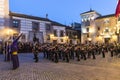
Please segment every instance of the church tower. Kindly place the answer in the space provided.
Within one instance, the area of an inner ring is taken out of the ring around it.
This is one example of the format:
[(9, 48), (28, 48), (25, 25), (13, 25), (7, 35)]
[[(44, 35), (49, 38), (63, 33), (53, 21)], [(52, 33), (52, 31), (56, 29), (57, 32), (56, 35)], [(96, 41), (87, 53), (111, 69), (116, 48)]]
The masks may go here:
[(3, 29), (5, 27), (9, 27), (9, 0), (0, 0), (0, 29)]

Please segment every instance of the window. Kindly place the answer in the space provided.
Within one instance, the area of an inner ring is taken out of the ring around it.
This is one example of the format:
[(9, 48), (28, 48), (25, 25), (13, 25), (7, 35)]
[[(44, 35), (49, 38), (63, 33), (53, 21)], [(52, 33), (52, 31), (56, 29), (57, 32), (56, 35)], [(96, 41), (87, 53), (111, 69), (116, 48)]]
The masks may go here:
[(47, 35), (47, 40), (50, 40), (50, 35)]
[(98, 31), (100, 31), (100, 27), (98, 27)]
[(110, 20), (109, 19), (105, 19), (104, 22), (106, 24), (110, 23)]
[(19, 28), (20, 26), (20, 20), (18, 20), (14, 19), (12, 22), (12, 26), (15, 28)]
[(46, 30), (51, 30), (51, 25), (50, 24), (46, 24)]
[(85, 23), (85, 26), (90, 26), (90, 21), (87, 20)]
[(68, 34), (70, 33), (66, 32), (66, 36), (70, 35)]
[(72, 38), (72, 34), (73, 33), (69, 32), (69, 37)]
[(39, 23), (37, 22), (32, 22), (32, 30), (35, 31), (39, 31)]
[(63, 41), (63, 39), (59, 39), (61, 40), (62, 43)]
[(105, 29), (106, 34), (108, 31), (109, 33), (109, 29)]
[(87, 39), (89, 36), (89, 34), (87, 34)]
[(118, 17), (118, 21), (120, 21), (120, 17)]
[(86, 31), (89, 32), (89, 28), (86, 28)]
[(73, 32), (74, 37), (76, 35), (78, 34), (75, 32)]
[(64, 31), (61, 30), (60, 33), (60, 37), (63, 37), (64, 35)]
[(54, 36), (57, 36), (57, 30), (54, 30)]

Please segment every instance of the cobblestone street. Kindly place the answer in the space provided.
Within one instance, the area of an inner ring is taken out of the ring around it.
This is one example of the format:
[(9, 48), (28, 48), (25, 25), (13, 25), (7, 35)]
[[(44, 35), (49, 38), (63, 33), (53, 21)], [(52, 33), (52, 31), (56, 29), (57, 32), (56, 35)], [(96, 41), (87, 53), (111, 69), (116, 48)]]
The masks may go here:
[(19, 68), (15, 70), (11, 70), (12, 68), (12, 63), (10, 62), (5, 62), (4, 60), (4, 56), (2, 55), (0, 55), (0, 80), (120, 80), (120, 58), (113, 57), (112, 59), (108, 54), (106, 58), (102, 58), (101, 56), (97, 56), (96, 60), (90, 59), (85, 60), (87, 61), (82, 60), (78, 62), (79, 61), (74, 60), (70, 60), (70, 63), (68, 63), (61, 61), (58, 63), (54, 63), (48, 60), (42, 58), (42, 54), (38, 56), (40, 58), (38, 63), (34, 63), (33, 58), (33, 54), (23, 53), (24, 54), (19, 54), (20, 67)]

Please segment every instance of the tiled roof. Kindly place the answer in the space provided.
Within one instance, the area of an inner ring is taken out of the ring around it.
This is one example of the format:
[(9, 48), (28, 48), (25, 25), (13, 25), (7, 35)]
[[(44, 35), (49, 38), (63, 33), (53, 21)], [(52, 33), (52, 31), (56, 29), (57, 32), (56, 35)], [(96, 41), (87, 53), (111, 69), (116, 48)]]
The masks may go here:
[(55, 21), (51, 21), (53, 20), (49, 21), (53, 24), (51, 25), (61, 26), (66, 27), (66, 25), (59, 23)]
[(71, 27), (66, 27), (66, 29), (71, 30), (78, 31), (73, 28)]
[(81, 13), (80, 15), (92, 12), (96, 12), (97, 14), (102, 15), (100, 14), (94, 10), (89, 9), (91, 10)]
[(94, 10), (90, 10), (82, 13), (81, 14), (91, 13), (89, 12), (96, 12)]
[(18, 17), (33, 19), (36, 20), (48, 21), (51, 22), (52, 25), (61, 26), (67, 27), (65, 26), (67, 25), (64, 25), (55, 21), (53, 21), (47, 18), (45, 18), (34, 16), (23, 14), (10, 12), (10, 14), (8, 15)]
[(17, 13), (10, 12), (10, 14), (8, 15), (13, 16), (19, 17), (32, 19), (45, 21), (49, 21), (49, 19), (45, 18), (38, 17), (29, 15)]
[(108, 17), (112, 17), (116, 15), (114, 14), (108, 14), (110, 15), (106, 15), (95, 18), (98, 19), (105, 18)]

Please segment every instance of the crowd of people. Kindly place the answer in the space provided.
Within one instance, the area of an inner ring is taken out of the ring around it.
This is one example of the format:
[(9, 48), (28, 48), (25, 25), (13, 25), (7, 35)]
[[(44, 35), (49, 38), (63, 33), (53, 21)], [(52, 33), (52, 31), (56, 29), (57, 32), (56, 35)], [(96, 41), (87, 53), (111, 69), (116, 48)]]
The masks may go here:
[(43, 53), (43, 57), (47, 59), (57, 63), (58, 62), (60, 61), (58, 60), (62, 60), (68, 62), (72, 59), (74, 59), (78, 61), (82, 60), (81, 59), (85, 60), (89, 58), (96, 59), (96, 55), (101, 55), (101, 57), (105, 58), (106, 54), (108, 54), (109, 51), (111, 57), (115, 56), (119, 56), (120, 52), (120, 44), (118, 43), (102, 44), (98, 43), (92, 44), (93, 43), (87, 44), (79, 44), (75, 45), (71, 44), (53, 44), (49, 43), (41, 44), (39, 42), (31, 43), (20, 43), (19, 41), (18, 48), (18, 52), (21, 53), (32, 53), (30, 52), (34, 53), (34, 56), (35, 62), (39, 62), (38, 61), (39, 56), (38, 58), (39, 53), (43, 52), (41, 53)]
[(68, 62), (72, 59), (77, 59), (75, 60), (80, 61), (81, 59), (85, 60), (89, 58), (96, 59), (96, 55), (101, 55), (101, 57), (105, 58), (106, 54), (109, 52), (111, 57), (115, 56), (119, 56), (120, 52), (120, 44), (116, 43), (112, 44), (113, 43), (109, 44), (101, 44), (95, 43), (97, 44), (80, 44), (76, 45), (68, 44), (45, 44), (40, 46), (40, 51), (42, 51), (44, 55), (44, 58), (48, 59), (57, 63), (58, 62), (60, 61), (58, 60), (62, 60)]
[[(77, 45), (71, 44), (56, 44), (48, 43), (40, 44), (39, 41), (35, 41), (31, 43), (29, 42), (16, 42), (18, 43), (14, 45), (16, 45), (15, 48), (15, 50), (17, 45), (17, 50), (13, 51), (13, 54), (15, 52), (17, 51), (18, 52), (11, 57), (17, 56), (18, 57), (16, 54), (19, 53), (32, 53), (34, 54), (34, 58), (33, 56), (35, 62), (38, 62), (39, 60), (39, 53), (43, 53), (43, 56), (44, 58), (54, 62), (57, 63), (60, 61), (70, 62), (68, 61), (72, 60), (75, 60), (80, 61), (81, 59), (86, 60), (91, 58), (92, 59), (96, 59), (97, 54), (98, 55), (101, 55), (101, 57), (105, 58), (108, 53), (110, 54), (110, 57), (117, 56), (117, 57), (120, 56), (120, 43), (115, 43), (117, 42), (113, 43), (106, 44), (102, 43), (104, 44), (99, 43), (91, 44), (93, 43), (85, 44), (75, 44)], [(1, 53), (8, 54), (9, 50), (10, 49), (6, 48), (8, 46), (0, 46), (3, 50), (0, 51), (3, 52)], [(9, 55), (7, 55), (5, 59), (10, 60), (8, 56), (10, 56), (11, 53), (10, 52)], [(15, 66), (17, 64), (16, 62)]]

